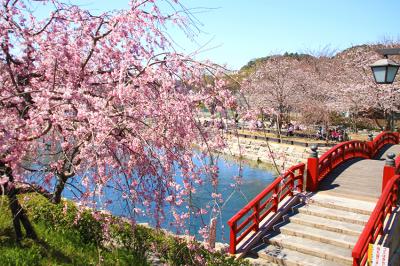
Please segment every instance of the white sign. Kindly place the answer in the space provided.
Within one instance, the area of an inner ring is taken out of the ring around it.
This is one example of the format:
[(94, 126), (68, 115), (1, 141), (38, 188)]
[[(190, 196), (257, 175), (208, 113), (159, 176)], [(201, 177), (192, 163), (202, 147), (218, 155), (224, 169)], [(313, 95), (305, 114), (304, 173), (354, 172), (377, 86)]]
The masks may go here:
[(368, 256), (368, 260), (371, 266), (388, 266), (389, 264), (389, 248), (381, 246), (382, 245), (375, 245), (371, 244), (369, 245)]

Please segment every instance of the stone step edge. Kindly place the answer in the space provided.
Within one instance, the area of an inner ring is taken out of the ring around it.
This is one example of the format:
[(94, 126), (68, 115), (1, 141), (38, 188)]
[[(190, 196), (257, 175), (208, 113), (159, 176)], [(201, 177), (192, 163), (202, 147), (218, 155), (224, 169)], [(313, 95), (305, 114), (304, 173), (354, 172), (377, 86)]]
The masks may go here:
[(301, 231), (291, 228), (286, 228), (284, 226), (280, 228), (280, 232), (285, 234), (294, 236), (306, 239), (308, 239), (327, 244), (330, 244), (339, 247), (352, 249), (354, 247), (355, 243), (349, 242), (344, 240), (340, 240), (327, 237), (323, 235), (319, 235), (308, 232)]
[[(358, 231), (346, 228), (344, 226), (341, 228), (335, 227), (335, 224), (331, 225), (327, 225), (326, 223), (321, 222), (316, 219), (315, 221), (311, 221), (299, 218), (294, 215), (287, 218), (290, 222), (294, 223), (308, 226), (333, 232), (345, 234), (349, 234), (355, 236), (359, 236), (363, 230), (361, 226), (360, 231)], [(343, 222), (322, 217), (321, 217), (309, 215), (310, 214), (301, 213), (302, 215), (306, 215), (312, 217), (329, 220), (331, 220), (333, 223), (338, 222), (345, 223)], [(347, 224), (351, 224), (355, 225), (353, 223), (349, 223)]]
[[(317, 259), (319, 263), (318, 265), (331, 266), (337, 266), (337, 263), (332, 262), (324, 259), (306, 254), (296, 251), (288, 249), (280, 248), (280, 250), (286, 252), (284, 253), (289, 255), (283, 258), (280, 258), (267, 253), (266, 251), (268, 247), (267, 248), (262, 250), (258, 252), (258, 256), (268, 261), (268, 262), (272, 262), (280, 265), (295, 266), (313, 266), (317, 265), (315, 260)], [(300, 259), (298, 259), (292, 257), (296, 256)]]
[(331, 202), (324, 202), (324, 200), (320, 199), (313, 199), (311, 196), (311, 201), (309, 204), (309, 205), (313, 205), (340, 210), (351, 212), (353, 212), (364, 215), (371, 215), (372, 211), (373, 210), (369, 210), (351, 207), (347, 206), (343, 206), (343, 205)]
[[(332, 252), (331, 253), (332, 249), (327, 249), (322, 252), (318, 249), (321, 245), (326, 246), (332, 246), (331, 244), (323, 243), (314, 240), (304, 239), (300, 237), (294, 236), (290, 236), (286, 242), (285, 239), (276, 238), (280, 236), (276, 236), (269, 239), (264, 240), (267, 244), (271, 244), (277, 246), (292, 250), (313, 256), (322, 258), (323, 259), (338, 263), (352, 264), (353, 261), (351, 257), (346, 257), (342, 255)], [(297, 238), (302, 240), (306, 244), (302, 246), (299, 245), (299, 243), (292, 243), (293, 238)], [(350, 251), (349, 253), (351, 254), (351, 249), (347, 249)], [(335, 245), (333, 248), (337, 248)], [(346, 248), (341, 248), (344, 249)]]
[(319, 217), (330, 219), (332, 220), (343, 221), (351, 223), (360, 225), (365, 226), (368, 220), (364, 220), (353, 218), (346, 216), (340, 216), (323, 212), (318, 212), (320, 211), (307, 207), (309, 208), (304, 208), (304, 207), (296, 210), (297, 212)]

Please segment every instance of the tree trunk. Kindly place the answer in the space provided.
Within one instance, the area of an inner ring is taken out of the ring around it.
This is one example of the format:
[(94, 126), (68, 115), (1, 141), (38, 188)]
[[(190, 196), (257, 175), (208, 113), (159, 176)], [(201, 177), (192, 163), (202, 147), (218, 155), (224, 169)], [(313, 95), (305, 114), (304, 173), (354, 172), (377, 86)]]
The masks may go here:
[(20, 204), (17, 195), (17, 189), (15, 188), (14, 181), (11, 168), (5, 165), (5, 163), (0, 161), (0, 174), (7, 176), (9, 180), (6, 186), (6, 194), (8, 198), (9, 202), (9, 207), (12, 214), (13, 224), (16, 236), (17, 241), (19, 241), (23, 238), (23, 234), (21, 228), (21, 223), (26, 231), (26, 236), (33, 239), (37, 239), (37, 235), (34, 230), (34, 229), (27, 216), (25, 211)]
[(17, 241), (20, 241), (23, 237), (22, 231), (21, 228), (21, 222), (26, 232), (26, 236), (33, 239), (37, 239), (37, 236), (33, 228), (33, 227), (28, 218), (25, 211), (20, 204), (16, 195), (16, 190), (12, 186), (12, 188), (8, 190), (7, 196), (9, 200), (9, 207), (11, 211), (13, 220), (13, 224), (16, 236)]
[(329, 122), (327, 121), (326, 120), (324, 124), (325, 130), (324, 129), (325, 133), (326, 136), (325, 137), (326, 144), (327, 143), (329, 142), (330, 135), (329, 134)]
[(391, 112), (389, 111), (385, 111), (384, 115), (385, 119), (385, 130), (387, 131), (391, 131)]
[(386, 124), (385, 125), (385, 130), (387, 131), (391, 131), (391, 117), (389, 116), (387, 116), (385, 120)]
[(357, 118), (354, 114), (353, 116), (352, 114), (351, 119), (353, 126), (354, 131), (357, 135), (358, 131), (357, 122)]
[(59, 176), (58, 178), (58, 182), (55, 188), (55, 190), (52, 197), (51, 202), (55, 204), (59, 204), (61, 201), (61, 196), (64, 189), (67, 178), (64, 176)]
[(277, 131), (278, 137), (280, 140), (281, 141), (282, 141), (281, 136), (281, 115), (279, 112), (277, 115)]
[(374, 121), (375, 123), (380, 129), (382, 132), (384, 130), (383, 126), (380, 124), (377, 118), (374, 118)]

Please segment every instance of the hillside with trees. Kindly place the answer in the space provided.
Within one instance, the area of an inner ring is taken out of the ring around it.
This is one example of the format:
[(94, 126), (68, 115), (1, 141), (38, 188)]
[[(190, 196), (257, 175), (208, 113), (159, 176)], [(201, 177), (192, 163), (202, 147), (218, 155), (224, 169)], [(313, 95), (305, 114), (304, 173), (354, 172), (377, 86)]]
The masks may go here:
[[(397, 82), (391, 85), (376, 85), (369, 65), (384, 57), (376, 52), (377, 49), (399, 47), (399, 43), (385, 44), (363, 45), (351, 47), (332, 56), (300, 54), (286, 53), (282, 55), (273, 55), (252, 60), (238, 71), (235, 77), (240, 80), (243, 93), (247, 96), (250, 107), (258, 112), (258, 116), (274, 120), (277, 124), (279, 130), (283, 123), (288, 123), (291, 119), (306, 124), (318, 124), (327, 126), (336, 122), (345, 123), (357, 130), (357, 125), (365, 123), (383, 129), (389, 127), (390, 112), (399, 112), (399, 103), (400, 95)], [(338, 119), (344, 114), (348, 115), (346, 119)], [(393, 57), (394, 61), (400, 58)]]

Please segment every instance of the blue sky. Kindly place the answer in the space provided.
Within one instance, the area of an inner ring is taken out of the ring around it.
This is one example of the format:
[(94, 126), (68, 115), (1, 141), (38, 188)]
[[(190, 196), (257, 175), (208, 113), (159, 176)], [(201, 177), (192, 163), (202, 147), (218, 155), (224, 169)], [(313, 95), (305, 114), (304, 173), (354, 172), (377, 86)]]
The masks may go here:
[[(225, 64), (232, 69), (238, 69), (251, 59), (277, 53), (317, 51), (327, 46), (336, 50), (341, 50), (355, 45), (376, 42), (386, 37), (400, 40), (400, 0), (271, 0), (183, 0), (182, 3), (188, 8), (204, 7), (203, 12), (195, 15), (202, 24), (200, 27), (202, 31), (195, 42), (189, 40), (174, 30), (170, 31), (173, 37), (187, 54), (197, 50), (207, 44), (204, 52), (197, 55), (198, 59), (209, 59), (220, 64)], [(71, 3), (80, 4), (90, 9), (99, 10), (126, 8), (128, 0), (70, 0)], [(194, 8), (193, 12), (199, 11)]]

